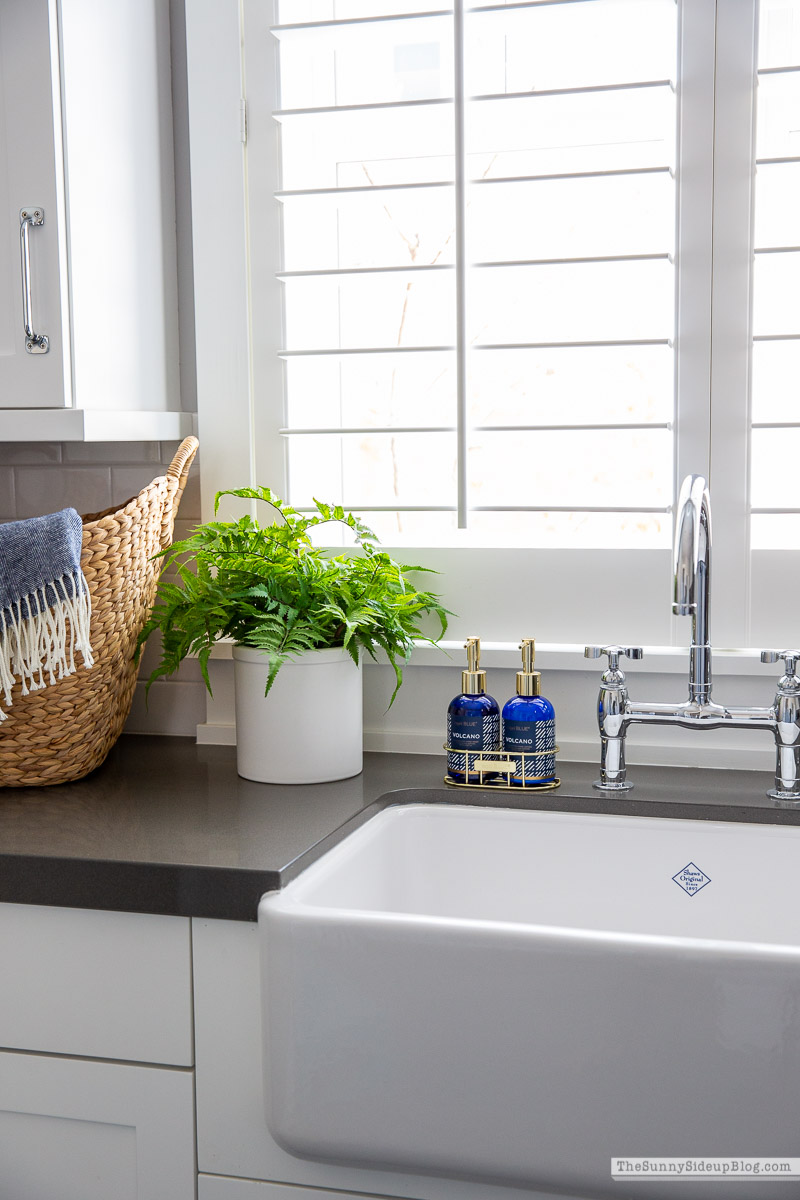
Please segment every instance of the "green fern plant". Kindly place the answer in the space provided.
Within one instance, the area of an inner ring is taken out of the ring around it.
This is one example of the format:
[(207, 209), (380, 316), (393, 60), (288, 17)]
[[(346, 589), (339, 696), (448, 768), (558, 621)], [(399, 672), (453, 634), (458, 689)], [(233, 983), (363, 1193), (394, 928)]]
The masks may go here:
[[(400, 565), (378, 548), (376, 535), (357, 517), (338, 506), (315, 501), (316, 512), (305, 516), (283, 502), (267, 487), (218, 491), (215, 500), (215, 517), (223, 495), (264, 501), (280, 514), (282, 522), (262, 526), (248, 514), (234, 522), (210, 522), (198, 527), (190, 536), (157, 555), (176, 568), (178, 582), (162, 582), (157, 601), (139, 638), (137, 651), (157, 629), (162, 637), (162, 658), (148, 680), (148, 688), (157, 677), (172, 674), (188, 654), (197, 655), (209, 693), (208, 660), (215, 642), (222, 636), (269, 653), (268, 693), (283, 663), (302, 651), (343, 646), (357, 663), (361, 647), (375, 660), (378, 650), (384, 651), (394, 669), (396, 683), (390, 702), (390, 707), (402, 682), (402, 665), (417, 638), (433, 643), (446, 632), (448, 612), (433, 592), (415, 590), (406, 575), (427, 568)], [(341, 522), (353, 532), (357, 546), (353, 553), (335, 555), (313, 544), (309, 530), (326, 522)], [(418, 623), (426, 614), (435, 614), (441, 628), (436, 640), (425, 636)]]

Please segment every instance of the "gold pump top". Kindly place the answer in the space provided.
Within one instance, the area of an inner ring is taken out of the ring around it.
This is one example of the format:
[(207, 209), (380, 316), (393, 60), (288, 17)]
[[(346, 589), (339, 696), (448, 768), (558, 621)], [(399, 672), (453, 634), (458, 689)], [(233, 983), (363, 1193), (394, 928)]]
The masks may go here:
[(468, 637), (465, 646), (467, 653), (467, 668), (462, 671), (462, 693), (472, 695), (484, 693), (486, 688), (486, 672), (480, 669), (480, 637)]
[(535, 646), (535, 640), (531, 638), (524, 638), (519, 647), (522, 653), (522, 671), (516, 673), (516, 690), (518, 695), (536, 697), (540, 695), (540, 685), (541, 673), (534, 670)]

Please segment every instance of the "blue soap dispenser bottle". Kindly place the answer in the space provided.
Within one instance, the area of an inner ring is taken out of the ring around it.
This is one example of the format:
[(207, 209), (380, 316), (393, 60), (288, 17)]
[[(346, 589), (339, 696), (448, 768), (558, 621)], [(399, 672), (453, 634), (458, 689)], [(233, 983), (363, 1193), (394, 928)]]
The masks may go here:
[[(500, 749), (500, 715), (498, 702), (491, 696), (486, 694), (486, 672), (480, 669), (480, 638), (470, 636), (465, 643), (467, 654), (467, 669), (462, 671), (462, 691), (450, 703), (447, 713), (447, 773), (449, 778), (458, 782), (480, 782), (480, 773), (469, 770), (466, 751), (496, 751)], [(490, 777), (484, 774), (484, 780)]]
[(513, 768), (508, 781), (515, 786), (540, 786), (555, 783), (555, 712), (551, 702), (540, 695), (541, 673), (534, 670), (535, 647), (534, 639), (522, 639), (520, 647), (522, 654), (522, 670), (516, 674), (516, 695), (507, 701), (503, 709), (503, 750), (526, 752), (526, 758), (515, 757), (511, 760)]

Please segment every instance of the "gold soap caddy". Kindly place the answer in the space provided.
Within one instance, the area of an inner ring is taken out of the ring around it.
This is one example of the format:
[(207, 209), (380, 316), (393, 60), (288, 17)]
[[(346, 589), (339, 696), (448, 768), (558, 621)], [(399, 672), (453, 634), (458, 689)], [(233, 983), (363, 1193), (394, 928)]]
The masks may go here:
[[(533, 774), (537, 767), (535, 760), (547, 756), (555, 756), (559, 750), (558, 746), (542, 751), (535, 751), (469, 750), (445, 745), (443, 749), (449, 754), (453, 753), (465, 756), (465, 781), (453, 780), (447, 774), (443, 779), (447, 786), (468, 789), (498, 790), (517, 792), (527, 789), (542, 791), (556, 790), (560, 785), (560, 779)], [(510, 783), (510, 776), (518, 771), (516, 764), (520, 759), (522, 764), (522, 782)], [(478, 782), (468, 782), (469, 775), (478, 775)]]

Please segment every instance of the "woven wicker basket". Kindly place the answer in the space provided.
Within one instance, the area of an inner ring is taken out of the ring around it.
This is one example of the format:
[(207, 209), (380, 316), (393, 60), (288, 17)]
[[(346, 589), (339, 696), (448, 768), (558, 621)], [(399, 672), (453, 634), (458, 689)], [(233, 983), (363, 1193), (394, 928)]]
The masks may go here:
[(136, 642), (154, 600), (162, 564), (151, 557), (171, 543), (174, 522), (190, 467), (198, 447), (197, 438), (185, 438), (166, 472), (119, 508), (84, 516), (81, 564), (92, 598), (91, 643), (96, 664), (89, 670), (79, 667), (76, 673), (41, 691), (22, 696), (19, 683), (14, 688), (7, 719), (0, 727), (0, 786), (13, 787), (57, 784), (80, 779), (102, 763), (122, 731), (132, 703), (138, 668), (133, 659)]

